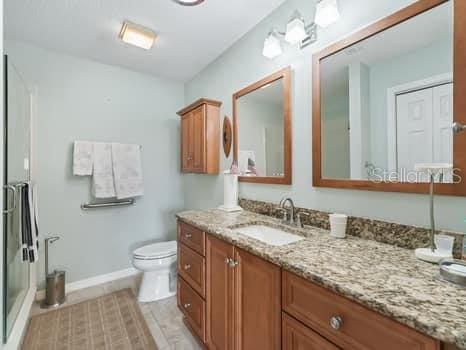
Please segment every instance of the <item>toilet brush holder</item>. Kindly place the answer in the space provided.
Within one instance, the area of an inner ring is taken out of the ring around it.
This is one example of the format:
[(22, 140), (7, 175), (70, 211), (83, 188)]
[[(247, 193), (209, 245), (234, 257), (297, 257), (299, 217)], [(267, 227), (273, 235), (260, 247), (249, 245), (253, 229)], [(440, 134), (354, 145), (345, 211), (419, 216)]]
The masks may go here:
[(49, 244), (53, 243), (59, 239), (59, 237), (51, 237), (46, 239), (45, 240), (45, 259), (46, 291), (46, 295), (41, 307), (45, 309), (58, 307), (65, 302), (66, 298), (65, 288), (66, 278), (66, 271), (60, 271), (56, 270), (49, 274), (48, 258), (49, 260)]

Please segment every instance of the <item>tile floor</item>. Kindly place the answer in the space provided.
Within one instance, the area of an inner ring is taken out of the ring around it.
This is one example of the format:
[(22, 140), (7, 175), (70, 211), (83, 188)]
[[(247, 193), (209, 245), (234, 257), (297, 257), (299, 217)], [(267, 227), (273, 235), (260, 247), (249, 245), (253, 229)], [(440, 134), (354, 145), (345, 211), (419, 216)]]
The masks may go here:
[[(178, 309), (176, 303), (176, 298), (172, 297), (164, 300), (148, 303), (139, 303), (140, 308), (159, 350), (199, 350), (201, 349), (185, 326), (182, 321), (182, 314)], [(140, 275), (125, 278), (74, 292), (67, 295), (67, 300), (63, 306), (66, 306), (78, 303), (82, 301), (94, 298), (119, 290), (126, 288), (131, 288), (136, 295), (140, 279)], [(41, 308), (39, 303), (35, 303), (32, 308), (30, 316), (48, 311)]]

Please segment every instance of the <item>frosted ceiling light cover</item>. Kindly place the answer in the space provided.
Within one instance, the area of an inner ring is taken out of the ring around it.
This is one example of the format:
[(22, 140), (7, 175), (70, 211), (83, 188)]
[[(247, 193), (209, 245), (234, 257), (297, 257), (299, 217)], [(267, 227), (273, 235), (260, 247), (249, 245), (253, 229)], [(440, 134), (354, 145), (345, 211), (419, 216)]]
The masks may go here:
[(205, 0), (172, 0), (175, 2), (181, 5), (186, 6), (194, 6), (202, 3)]
[(315, 23), (320, 26), (324, 28), (334, 23), (338, 20), (340, 16), (337, 0), (322, 0), (316, 4), (316, 8)]
[(277, 35), (272, 32), (267, 37), (264, 42), (263, 52), (263, 56), (268, 57), (266, 58), (272, 59), (281, 55), (282, 53), (282, 49), (281, 45), (280, 40), (277, 36)]
[(154, 43), (156, 38), (156, 34), (151, 30), (142, 26), (132, 23), (128, 22), (124, 22), (120, 32), (119, 37), (123, 42), (142, 48), (147, 50), (151, 49)]
[(286, 41), (291, 44), (296, 44), (300, 42), (306, 37), (306, 33), (304, 21), (302, 19), (298, 18), (294, 18), (288, 22), (287, 27), (285, 38)]

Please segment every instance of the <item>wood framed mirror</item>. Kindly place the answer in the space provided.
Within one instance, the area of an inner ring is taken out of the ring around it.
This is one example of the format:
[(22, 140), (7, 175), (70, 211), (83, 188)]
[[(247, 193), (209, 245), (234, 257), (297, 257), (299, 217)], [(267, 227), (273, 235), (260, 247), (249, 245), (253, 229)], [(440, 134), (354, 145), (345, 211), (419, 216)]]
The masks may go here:
[(292, 147), (290, 83), (291, 77), (291, 68), (287, 67), (256, 82), (235, 93), (233, 97), (234, 159), (237, 163), (240, 174), (239, 181), (252, 183), (275, 184), (292, 184)]
[(444, 164), (446, 169), (436, 179), (436, 194), (466, 196), (466, 132), (453, 133), (453, 122), (466, 125), (466, 0), (419, 0), (411, 5), (373, 24), (326, 48), (313, 56), (312, 140), (313, 186), (322, 187), (416, 193), (429, 193), (428, 175), (420, 170), (426, 164)]

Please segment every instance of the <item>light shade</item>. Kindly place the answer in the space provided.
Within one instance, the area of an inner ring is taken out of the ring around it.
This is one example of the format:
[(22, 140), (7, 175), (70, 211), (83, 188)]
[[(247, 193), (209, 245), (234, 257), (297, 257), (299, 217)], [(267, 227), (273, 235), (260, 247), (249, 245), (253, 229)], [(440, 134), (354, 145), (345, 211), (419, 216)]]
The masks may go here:
[(175, 2), (181, 5), (186, 6), (193, 6), (201, 4), (204, 0), (172, 0)]
[(156, 34), (151, 30), (145, 27), (129, 22), (124, 22), (120, 31), (119, 38), (124, 42), (144, 49), (148, 50), (152, 47), (154, 43), (156, 38)]
[(273, 30), (267, 37), (264, 42), (263, 53), (264, 56), (270, 59), (277, 57), (282, 54), (282, 49), (280, 39), (277, 34)]
[(337, 0), (322, 0), (317, 3), (316, 8), (315, 23), (321, 27), (326, 27), (331, 24), (336, 22), (339, 19), (340, 15), (338, 8)]
[(304, 39), (305, 39), (306, 35), (305, 24), (303, 20), (301, 18), (295, 17), (288, 22), (287, 27), (285, 38), (286, 41), (291, 44), (296, 44)]

